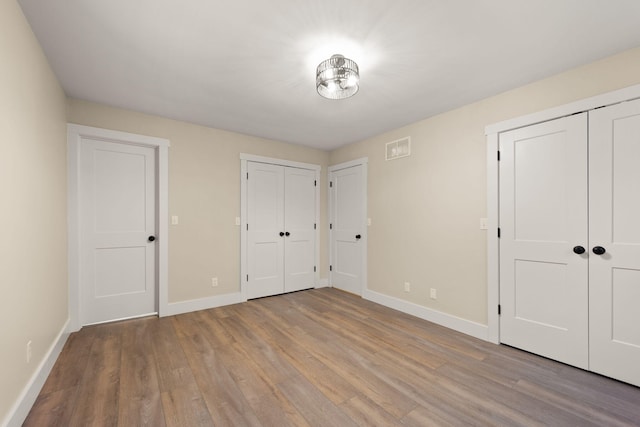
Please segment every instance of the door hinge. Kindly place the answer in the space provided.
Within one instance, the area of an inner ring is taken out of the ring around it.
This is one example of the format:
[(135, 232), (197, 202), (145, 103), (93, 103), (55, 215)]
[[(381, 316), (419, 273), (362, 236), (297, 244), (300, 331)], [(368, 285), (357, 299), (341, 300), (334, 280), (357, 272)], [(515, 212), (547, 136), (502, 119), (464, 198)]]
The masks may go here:
[(314, 187), (318, 186), (317, 185), (317, 180), (314, 180)]
[(330, 224), (330, 229), (332, 229), (332, 224)]
[(330, 265), (330, 271), (332, 271), (332, 265)]
[(250, 178), (249, 177), (249, 173), (247, 171), (246, 175), (246, 179)]
[(248, 222), (246, 225), (246, 230), (250, 229), (249, 228)]
[(498, 315), (501, 315), (501, 306), (499, 303), (498, 308)]
[(333, 187), (333, 183), (334, 182), (330, 181), (330, 187)]
[(316, 228), (316, 223), (314, 223), (314, 231)]
[(500, 238), (501, 238), (501, 231), (500, 227), (498, 227), (497, 232), (497, 237)]
[(497, 161), (498, 161), (502, 160), (500, 158), (500, 151), (497, 151)]
[(316, 272), (316, 266), (314, 266), (314, 272)]
[(247, 273), (246, 278), (247, 283), (249, 281), (249, 277)]

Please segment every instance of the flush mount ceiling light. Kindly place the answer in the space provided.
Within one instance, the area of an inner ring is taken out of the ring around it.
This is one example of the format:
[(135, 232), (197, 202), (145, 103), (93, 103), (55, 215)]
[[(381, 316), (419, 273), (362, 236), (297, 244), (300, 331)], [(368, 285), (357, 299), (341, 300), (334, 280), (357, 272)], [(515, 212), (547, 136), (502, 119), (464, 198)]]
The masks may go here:
[(323, 61), (318, 65), (316, 73), (316, 85), (318, 93), (322, 96), (329, 99), (344, 99), (353, 96), (359, 89), (359, 70), (358, 66), (353, 60), (346, 58), (343, 55), (337, 54)]

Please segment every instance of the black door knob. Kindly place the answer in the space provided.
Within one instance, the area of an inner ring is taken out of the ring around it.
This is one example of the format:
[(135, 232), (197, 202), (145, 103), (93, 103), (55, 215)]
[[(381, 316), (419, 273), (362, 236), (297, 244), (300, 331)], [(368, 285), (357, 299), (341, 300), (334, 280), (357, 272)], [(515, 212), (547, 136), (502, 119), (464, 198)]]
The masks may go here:
[(283, 232), (281, 232), (279, 233), (280, 237), (282, 237), (286, 234)]
[(606, 251), (606, 249), (604, 247), (600, 246), (594, 246), (592, 250), (594, 254), (599, 255), (603, 255)]
[(578, 255), (585, 253), (585, 248), (582, 246), (576, 246), (573, 248), (573, 252), (576, 254), (580, 254)]
[(290, 236), (290, 234), (287, 230), (287, 232), (285, 232), (285, 236), (288, 236), (286, 237)]
[(151, 235), (153, 236), (149, 236), (148, 239), (148, 241), (151, 242), (155, 241), (156, 237), (155, 239), (155, 236)]
[(360, 233), (359, 235), (358, 233), (355, 237), (356, 239), (360, 239), (361, 237)]

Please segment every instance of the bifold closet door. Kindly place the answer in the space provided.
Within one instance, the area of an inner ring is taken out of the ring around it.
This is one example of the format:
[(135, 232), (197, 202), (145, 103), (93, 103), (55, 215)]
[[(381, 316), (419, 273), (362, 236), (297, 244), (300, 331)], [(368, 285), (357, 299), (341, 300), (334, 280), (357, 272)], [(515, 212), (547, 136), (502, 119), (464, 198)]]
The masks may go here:
[[(640, 99), (595, 110), (589, 114), (589, 201), (590, 245), (589, 249), (590, 317), (590, 370), (640, 386)], [(594, 247), (603, 248), (595, 252), (605, 251), (601, 254), (594, 254)]]
[(247, 166), (249, 175), (247, 191), (247, 226), (248, 289), (247, 296), (249, 299), (284, 293), (284, 168), (281, 166), (263, 163), (249, 162)]
[(501, 308), (500, 329), (500, 342), (582, 368), (588, 368), (588, 252), (587, 149), (587, 114), (583, 113), (503, 133), (500, 137), (500, 301)]
[(315, 190), (315, 174), (314, 170), (284, 167), (285, 176), (284, 209), (285, 226), (284, 249), (284, 291), (289, 292), (312, 288), (314, 284), (315, 250), (316, 250), (315, 237), (316, 233), (315, 228), (316, 199)]
[(315, 269), (316, 233), (315, 229), (316, 207), (315, 172), (311, 170), (249, 161), (248, 166), (247, 216), (248, 298), (256, 298), (300, 290), (314, 287)]

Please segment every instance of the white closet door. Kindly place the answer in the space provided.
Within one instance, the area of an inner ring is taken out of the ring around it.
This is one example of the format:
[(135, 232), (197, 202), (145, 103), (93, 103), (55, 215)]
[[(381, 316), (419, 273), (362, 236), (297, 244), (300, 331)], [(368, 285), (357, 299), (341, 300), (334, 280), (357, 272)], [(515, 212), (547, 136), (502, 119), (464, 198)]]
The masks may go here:
[[(590, 113), (590, 149), (589, 153), (590, 257), (590, 370), (640, 386), (640, 101), (637, 100), (595, 110)], [(607, 251), (601, 255), (595, 254), (593, 250), (597, 245)]]
[(314, 230), (316, 208), (315, 185), (315, 172), (311, 170), (284, 167), (285, 177), (284, 206), (285, 218), (284, 258), (285, 266), (284, 292), (290, 292), (314, 287), (315, 245), (315, 228)]
[(284, 170), (282, 166), (252, 162), (248, 162), (247, 221), (248, 228), (247, 232), (248, 284), (247, 296), (249, 299), (278, 294), (284, 292), (284, 182)]
[(500, 320), (500, 336), (501, 342), (582, 368), (588, 368), (588, 253), (575, 254), (573, 248), (580, 245), (587, 250), (587, 115), (584, 113), (504, 133), (500, 137), (500, 228), (500, 301), (502, 312)]

